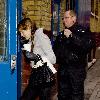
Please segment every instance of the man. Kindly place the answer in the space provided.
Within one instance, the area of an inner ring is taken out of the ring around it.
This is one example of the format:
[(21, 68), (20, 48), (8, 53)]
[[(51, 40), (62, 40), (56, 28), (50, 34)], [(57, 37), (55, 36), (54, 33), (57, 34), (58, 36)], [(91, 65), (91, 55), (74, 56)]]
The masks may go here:
[(58, 35), (54, 44), (54, 49), (57, 61), (57, 64), (59, 64), (58, 73), (58, 100), (84, 100), (84, 81), (86, 77), (86, 73), (87, 59), (87, 55), (90, 50), (91, 50), (92, 42), (91, 37), (89, 31), (86, 30), (86, 28), (84, 28), (81, 26), (77, 24), (76, 20), (77, 18), (75, 12), (71, 10), (69, 10), (64, 13), (63, 23), (64, 22), (65, 29)]

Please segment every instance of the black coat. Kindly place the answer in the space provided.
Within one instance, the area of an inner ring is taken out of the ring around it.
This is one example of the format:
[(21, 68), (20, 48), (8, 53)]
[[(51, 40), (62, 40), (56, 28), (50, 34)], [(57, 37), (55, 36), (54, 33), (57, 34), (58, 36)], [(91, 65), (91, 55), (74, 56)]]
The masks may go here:
[(82, 68), (82, 67), (84, 68), (86, 66), (87, 62), (87, 56), (88, 52), (90, 52), (91, 51), (93, 42), (92, 43), (91, 35), (90, 31), (83, 27), (77, 24), (74, 25), (68, 29), (72, 32), (72, 36), (69, 36), (68, 38), (64, 35), (64, 31), (63, 31), (58, 35), (54, 44), (54, 51), (56, 56), (57, 62), (57, 63), (61, 65), (63, 64), (63, 65), (72, 66), (74, 68), (79, 68), (77, 67)]

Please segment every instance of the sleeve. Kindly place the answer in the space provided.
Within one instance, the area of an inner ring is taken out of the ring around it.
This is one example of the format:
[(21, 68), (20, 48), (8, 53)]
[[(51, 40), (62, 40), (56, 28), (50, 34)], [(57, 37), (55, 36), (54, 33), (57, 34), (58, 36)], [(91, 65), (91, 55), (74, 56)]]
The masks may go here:
[(26, 59), (29, 61), (34, 61), (35, 63), (39, 61), (40, 60), (40, 56), (35, 54), (32, 52), (27, 51), (23, 51), (23, 55), (24, 54)]
[(56, 56), (56, 63), (58, 64), (63, 62), (65, 60), (62, 60), (63, 58), (64, 53), (63, 55), (64, 52), (63, 51), (62, 53), (64, 45), (63, 44), (63, 37), (60, 35), (59, 34), (56, 38), (56, 40), (54, 42), (53, 49)]
[(46, 58), (53, 64), (57, 63), (56, 62), (56, 58), (52, 48), (51, 42), (47, 35), (43, 33), (43, 29), (40, 29), (36, 31), (36, 34), (39, 41), (39, 44), (44, 53)]

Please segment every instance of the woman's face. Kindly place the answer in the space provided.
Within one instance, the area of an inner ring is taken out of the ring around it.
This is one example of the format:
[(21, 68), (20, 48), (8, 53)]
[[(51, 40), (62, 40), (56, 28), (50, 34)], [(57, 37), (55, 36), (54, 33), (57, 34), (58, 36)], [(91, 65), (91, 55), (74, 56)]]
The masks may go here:
[(21, 30), (21, 32), (20, 32), (22, 37), (24, 37), (28, 40), (31, 36), (31, 29), (27, 29), (29, 30)]

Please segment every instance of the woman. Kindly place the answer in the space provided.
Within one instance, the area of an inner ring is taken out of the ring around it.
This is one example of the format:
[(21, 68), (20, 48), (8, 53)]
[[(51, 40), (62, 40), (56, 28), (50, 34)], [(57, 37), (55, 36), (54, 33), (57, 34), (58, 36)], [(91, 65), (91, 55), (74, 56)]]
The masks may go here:
[[(31, 63), (32, 71), (31, 75), (30, 76), (29, 83), (22, 95), (21, 100), (35, 100), (38, 95), (39, 97), (39, 99), (42, 100), (50, 100), (50, 91), (51, 87), (50, 86), (44, 87), (45, 86), (34, 85), (34, 77), (35, 79), (34, 71), (37, 69), (34, 66), (38, 60), (39, 60), (37, 55), (41, 56), (41, 58), (44, 57), (46, 57), (51, 64), (55, 64), (56, 62), (56, 58), (52, 49), (51, 43), (49, 37), (44, 33), (48, 32), (43, 30), (45, 29), (41, 28), (37, 29), (35, 23), (31, 22), (32, 21), (28, 18), (23, 19), (21, 22), (20, 22), (18, 26), (18, 31), (20, 32), (22, 39), (21, 37), (21, 42), (23, 50), (27, 60), (25, 61), (29, 61)], [(26, 48), (23, 48), (25, 47), (26, 44), (31, 44), (31, 49), (28, 48), (28, 49), (29, 50), (25, 49), (29, 46), (26, 46)]]

